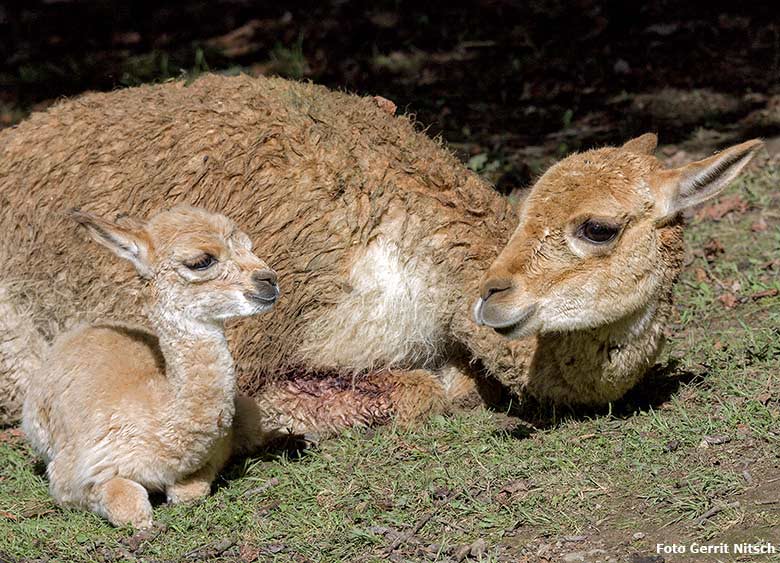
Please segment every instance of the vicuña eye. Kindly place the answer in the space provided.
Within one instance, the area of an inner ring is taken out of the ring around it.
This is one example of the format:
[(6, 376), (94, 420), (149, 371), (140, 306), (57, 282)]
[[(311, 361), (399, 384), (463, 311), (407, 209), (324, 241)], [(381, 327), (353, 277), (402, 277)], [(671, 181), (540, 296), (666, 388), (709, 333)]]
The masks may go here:
[(595, 220), (587, 220), (578, 229), (578, 236), (593, 244), (605, 244), (614, 240), (620, 231), (620, 227), (612, 224), (600, 222)]
[(215, 257), (209, 254), (205, 254), (193, 262), (186, 262), (184, 265), (191, 270), (198, 271), (202, 271), (208, 269), (218, 262)]

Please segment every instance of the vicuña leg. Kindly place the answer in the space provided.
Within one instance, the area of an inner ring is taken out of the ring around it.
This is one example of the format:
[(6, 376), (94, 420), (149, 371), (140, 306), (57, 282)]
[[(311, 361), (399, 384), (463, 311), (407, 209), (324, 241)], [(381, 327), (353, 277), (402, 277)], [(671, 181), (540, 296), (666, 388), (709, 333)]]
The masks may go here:
[(210, 493), (212, 483), (218, 473), (227, 462), (231, 455), (231, 450), (233, 442), (233, 436), (221, 440), (220, 444), (216, 445), (211, 459), (200, 469), (176, 482), (166, 490), (167, 501), (173, 504), (186, 503), (195, 501), (206, 496)]
[(532, 363), (534, 339), (513, 340), (507, 339), (490, 328), (477, 326), (470, 317), (470, 311), (465, 304), (463, 314), (456, 317), (453, 323), (454, 332), (456, 339), (466, 347), (473, 358), (477, 359), (492, 376), (496, 382), (504, 386), (515, 395), (522, 397), (529, 384), (529, 372), (532, 371), (528, 363)]
[(193, 502), (207, 496), (210, 492), (212, 483), (216, 473), (210, 465), (182, 479), (167, 489), (166, 494), (168, 502), (172, 504), (188, 503)]
[(146, 489), (135, 481), (119, 477), (115, 477), (95, 487), (91, 501), (91, 509), (107, 519), (115, 526), (121, 526), (129, 524), (136, 528), (151, 528), (153, 513)]
[(448, 411), (454, 405), (472, 402), (477, 393), (476, 385), (468, 372), (458, 367), (449, 366), (437, 372), (425, 370), (388, 370), (356, 376), (352, 379), (346, 376), (307, 376), (271, 384), (260, 390), (254, 400), (239, 398), (236, 412), (236, 451), (245, 453), (263, 445), (272, 439), (290, 434), (295, 435), (316, 434), (320, 436), (331, 435), (350, 427), (375, 425), (395, 421), (401, 425), (408, 426), (435, 413)]

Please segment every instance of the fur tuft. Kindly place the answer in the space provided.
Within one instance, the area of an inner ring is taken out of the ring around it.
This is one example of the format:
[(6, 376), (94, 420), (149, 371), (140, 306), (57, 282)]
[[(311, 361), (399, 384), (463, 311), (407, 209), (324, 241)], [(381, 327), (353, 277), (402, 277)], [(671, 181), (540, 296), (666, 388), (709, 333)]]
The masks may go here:
[(337, 305), (315, 320), (308, 330), (301, 353), (309, 364), (342, 371), (359, 372), (385, 368), (410, 367), (431, 367), (440, 361), (445, 338), (442, 314), (446, 305), (446, 283), (422, 258), (405, 256), (395, 244), (380, 238), (368, 246), (354, 262), (348, 280), (349, 288)]

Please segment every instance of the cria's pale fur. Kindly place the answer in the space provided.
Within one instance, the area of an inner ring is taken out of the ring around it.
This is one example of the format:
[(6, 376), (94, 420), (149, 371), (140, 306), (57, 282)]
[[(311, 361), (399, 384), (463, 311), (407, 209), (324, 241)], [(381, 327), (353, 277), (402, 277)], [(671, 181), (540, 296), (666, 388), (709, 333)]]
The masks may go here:
[[(0, 134), (0, 256), (0, 285), (14, 281), (29, 287), (15, 305), (31, 312), (31, 321), (41, 334), (53, 322), (65, 326), (79, 316), (140, 319), (138, 283), (127, 271), (82, 242), (58, 210), (76, 204), (105, 215), (124, 210), (143, 216), (176, 202), (195, 204), (235, 217), (269, 253), (268, 260), (279, 273), (283, 295), (274, 314), (248, 320), (227, 331), (242, 391), (257, 399), (252, 414), (280, 430), (329, 431), (351, 424), (369, 424), (393, 417), (406, 421), (461, 400), (485, 381), (497, 380), (518, 397), (528, 393), (562, 403), (602, 403), (615, 399), (638, 382), (658, 353), (683, 252), (681, 222), (672, 191), (699, 193), (687, 205), (714, 195), (738, 173), (758, 144), (742, 145), (686, 168), (666, 171), (652, 155), (656, 137), (648, 134), (625, 144), (570, 156), (555, 166), (531, 189), (518, 216), (509, 203), (438, 144), (418, 131), (409, 116), (393, 116), (374, 101), (282, 79), (205, 76), (188, 85), (172, 83), (90, 95), (61, 103)], [(630, 221), (611, 251), (600, 255), (570, 231), (587, 213)], [(537, 311), (517, 333), (488, 323), (520, 325), (517, 315), (533, 304)], [(481, 293), (489, 304), (476, 311), (494, 314), (474, 323), (474, 303)], [(488, 296), (490, 279), (508, 284), (502, 296)], [(39, 289), (57, 286), (57, 300)]]
[[(274, 274), (250, 250), (248, 238), (223, 216), (209, 214), (199, 209), (181, 206), (158, 214), (146, 223), (122, 219), (121, 226), (81, 212), (74, 215), (95, 240), (134, 264), (145, 283), (149, 321), (154, 330), (118, 323), (85, 325), (61, 334), (54, 342), (41, 367), (32, 374), (23, 410), (23, 427), (33, 447), (45, 460), (52, 496), (60, 504), (95, 511), (116, 525), (151, 526), (152, 512), (147, 491), (163, 491), (171, 502), (185, 502), (207, 494), (214, 477), (235, 448), (233, 419), (236, 411), (236, 378), (223, 327), (224, 320), (256, 314), (270, 308), (278, 296)], [(247, 419), (235, 425), (239, 432), (249, 422), (258, 438), (263, 431)]]

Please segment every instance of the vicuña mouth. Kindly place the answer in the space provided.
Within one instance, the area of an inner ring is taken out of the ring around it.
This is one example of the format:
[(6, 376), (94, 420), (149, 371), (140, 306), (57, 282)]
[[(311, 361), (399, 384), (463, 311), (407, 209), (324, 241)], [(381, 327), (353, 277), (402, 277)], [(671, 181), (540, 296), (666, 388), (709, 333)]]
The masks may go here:
[(533, 304), (525, 307), (510, 319), (504, 321), (492, 323), (488, 321), (484, 323), (503, 336), (516, 338), (522, 336), (523, 328), (527, 325), (537, 306)]
[(278, 295), (268, 296), (250, 292), (243, 293), (247, 299), (264, 305), (269, 305), (274, 303), (278, 300)]

